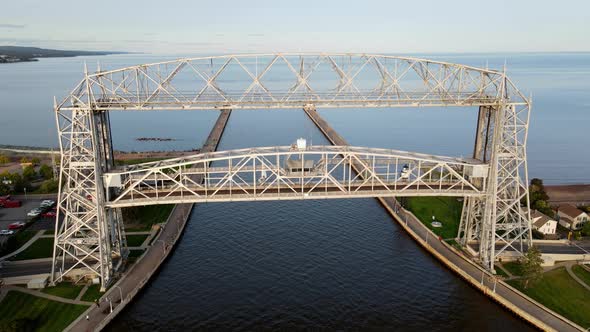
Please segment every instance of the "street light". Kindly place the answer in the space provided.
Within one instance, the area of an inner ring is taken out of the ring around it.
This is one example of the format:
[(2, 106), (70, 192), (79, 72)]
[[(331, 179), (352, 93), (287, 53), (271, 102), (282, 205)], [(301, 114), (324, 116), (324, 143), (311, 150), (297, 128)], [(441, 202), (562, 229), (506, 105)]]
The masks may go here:
[(162, 246), (163, 248), (163, 253), (162, 257), (164, 257), (166, 252), (166, 243), (162, 240), (158, 240), (155, 242), (160, 242), (164, 245)]
[(120, 303), (124, 302), (123, 301), (123, 299), (122, 290), (120, 286), (114, 286), (114, 287), (119, 289), (120, 297)]

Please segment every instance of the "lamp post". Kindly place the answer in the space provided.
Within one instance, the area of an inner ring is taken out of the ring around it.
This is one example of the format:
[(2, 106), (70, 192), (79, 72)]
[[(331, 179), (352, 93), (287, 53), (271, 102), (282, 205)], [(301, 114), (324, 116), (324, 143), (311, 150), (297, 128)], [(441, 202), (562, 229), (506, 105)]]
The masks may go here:
[(120, 286), (116, 286), (114, 287), (119, 289), (120, 297), (120, 303), (124, 302), (123, 301), (123, 297), (122, 290)]

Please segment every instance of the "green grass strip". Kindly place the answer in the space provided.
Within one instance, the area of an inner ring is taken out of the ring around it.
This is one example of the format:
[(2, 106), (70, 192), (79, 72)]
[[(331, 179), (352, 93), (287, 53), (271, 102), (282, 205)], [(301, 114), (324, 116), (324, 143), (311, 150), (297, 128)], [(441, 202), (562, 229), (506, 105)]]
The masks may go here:
[(52, 257), (53, 251), (53, 242), (54, 244), (53, 238), (39, 238), (30, 246), (22, 252), (10, 259), (13, 260), (25, 260)]
[(15, 291), (9, 291), (0, 304), (0, 331), (30, 331), (34, 330), (41, 331), (61, 331), (84, 312), (88, 306), (68, 304), (54, 301)]
[(582, 267), (578, 265), (574, 265), (573, 267), (572, 265), (572, 272), (579, 278), (588, 286), (590, 286), (590, 272), (589, 272)]
[(75, 285), (71, 283), (63, 282), (58, 284), (54, 287), (48, 287), (41, 290), (44, 293), (65, 298), (70, 299), (75, 299), (78, 295), (84, 286), (85, 285)]
[(564, 316), (585, 328), (590, 328), (590, 291), (579, 284), (569, 275), (564, 267), (563, 267), (544, 273), (542, 279), (525, 289), (523, 280), (513, 280), (507, 281), (513, 286), (532, 298), (546, 306), (552, 310)]

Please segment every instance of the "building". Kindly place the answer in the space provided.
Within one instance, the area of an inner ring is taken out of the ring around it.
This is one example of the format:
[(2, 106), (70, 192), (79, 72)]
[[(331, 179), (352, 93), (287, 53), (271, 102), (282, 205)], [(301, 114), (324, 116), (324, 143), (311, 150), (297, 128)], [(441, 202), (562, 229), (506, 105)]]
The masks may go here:
[(564, 204), (559, 206), (558, 210), (559, 224), (569, 229), (577, 230), (581, 228), (584, 223), (588, 222), (589, 218), (588, 214), (570, 204)]
[(534, 229), (546, 235), (550, 235), (555, 234), (558, 222), (554, 220), (548, 216), (540, 212), (535, 210), (531, 210), (532, 225)]

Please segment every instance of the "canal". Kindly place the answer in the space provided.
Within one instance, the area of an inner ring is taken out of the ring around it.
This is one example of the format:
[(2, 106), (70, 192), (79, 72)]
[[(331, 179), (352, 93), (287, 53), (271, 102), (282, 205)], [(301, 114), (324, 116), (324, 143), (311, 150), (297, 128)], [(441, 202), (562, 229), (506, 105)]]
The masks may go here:
[[(113, 331), (136, 330), (140, 331), (198, 329), (202, 330), (353, 329), (388, 328), (408, 330), (527, 330), (528, 326), (469, 286), (421, 249), (397, 225), (375, 199), (357, 199), (352, 200), (216, 203), (198, 205), (194, 210), (181, 241), (160, 272), (130, 306), (123, 311), (108, 328)], [(290, 144), (301, 135), (316, 144), (329, 144), (301, 110), (285, 111), (234, 111), (218, 149)]]

